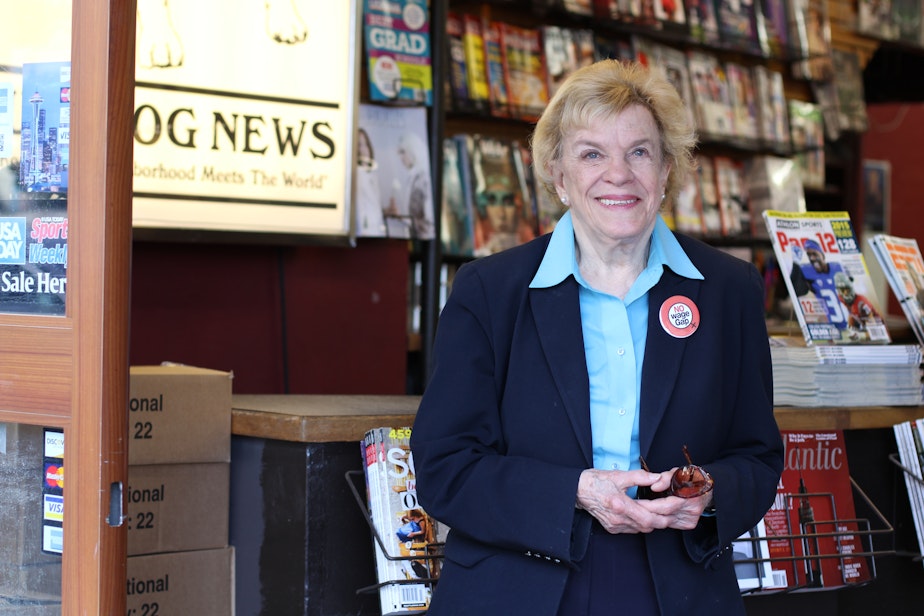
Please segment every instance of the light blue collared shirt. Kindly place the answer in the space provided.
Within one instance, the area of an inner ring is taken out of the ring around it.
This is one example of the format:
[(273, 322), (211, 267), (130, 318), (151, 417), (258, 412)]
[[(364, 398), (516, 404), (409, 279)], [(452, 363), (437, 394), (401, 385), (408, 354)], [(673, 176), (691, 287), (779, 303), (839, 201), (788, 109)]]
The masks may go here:
[[(650, 245), (647, 265), (630, 288), (624, 300), (594, 289), (581, 276), (575, 254), (574, 228), (569, 210), (557, 223), (542, 261), (530, 285), (531, 289), (555, 286), (572, 274), (580, 286), (579, 294), (585, 354), (590, 384), (590, 410), (594, 467), (598, 469), (613, 469), (626, 470), (639, 468), (639, 416), (642, 368), (646, 342), (648, 318), (648, 292), (660, 279), (666, 266), (679, 275), (693, 279), (704, 279), (659, 215), (656, 222)], [(628, 495), (635, 497), (634, 488)]]

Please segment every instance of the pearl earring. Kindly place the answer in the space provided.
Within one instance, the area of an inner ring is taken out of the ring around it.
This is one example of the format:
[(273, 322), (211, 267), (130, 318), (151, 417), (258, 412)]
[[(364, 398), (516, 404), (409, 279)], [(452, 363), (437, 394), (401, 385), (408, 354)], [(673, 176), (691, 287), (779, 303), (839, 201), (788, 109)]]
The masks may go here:
[(568, 206), (569, 204), (569, 200), (567, 196), (568, 195), (562, 195), (560, 198), (561, 201), (563, 205)]

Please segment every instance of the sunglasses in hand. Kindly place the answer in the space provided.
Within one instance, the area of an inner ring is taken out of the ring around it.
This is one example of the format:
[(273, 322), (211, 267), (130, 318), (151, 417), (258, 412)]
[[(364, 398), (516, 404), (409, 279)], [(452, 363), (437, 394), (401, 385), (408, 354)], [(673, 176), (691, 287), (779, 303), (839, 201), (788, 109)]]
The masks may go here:
[[(661, 492), (654, 492), (647, 486), (639, 486), (637, 493), (638, 499), (654, 499), (672, 495), (682, 498), (694, 498), (706, 494), (714, 488), (714, 481), (710, 474), (703, 468), (693, 463), (686, 445), (683, 445), (683, 453), (687, 462), (685, 466), (678, 468), (674, 473), (671, 479), (671, 485), (668, 490)], [(640, 456), (641, 467), (648, 472), (652, 472), (648, 467), (646, 461)]]

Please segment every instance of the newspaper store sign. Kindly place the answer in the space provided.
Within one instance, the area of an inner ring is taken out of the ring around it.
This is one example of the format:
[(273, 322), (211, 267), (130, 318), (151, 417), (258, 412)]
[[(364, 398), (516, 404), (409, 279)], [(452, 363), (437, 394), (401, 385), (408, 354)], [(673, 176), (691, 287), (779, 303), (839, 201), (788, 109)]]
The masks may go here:
[(344, 236), (349, 233), (349, 200), (352, 182), (354, 116), (357, 98), (355, 49), (348, 42), (358, 40), (356, 1), (330, 3), (317, 0), (233, 1), (205, 0), (193, 3), (139, 2), (136, 77), (133, 183), (135, 227)]

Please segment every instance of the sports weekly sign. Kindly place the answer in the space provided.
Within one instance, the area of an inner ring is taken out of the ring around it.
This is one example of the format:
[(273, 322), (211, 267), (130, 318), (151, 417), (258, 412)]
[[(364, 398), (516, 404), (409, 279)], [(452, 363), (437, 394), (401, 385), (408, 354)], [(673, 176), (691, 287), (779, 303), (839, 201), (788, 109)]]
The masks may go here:
[(350, 206), (357, 86), (359, 19), (356, 1), (302, 0), (139, 0), (135, 105), (133, 225), (137, 228), (300, 234), (316, 236), (347, 236), (350, 232)]

